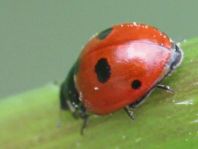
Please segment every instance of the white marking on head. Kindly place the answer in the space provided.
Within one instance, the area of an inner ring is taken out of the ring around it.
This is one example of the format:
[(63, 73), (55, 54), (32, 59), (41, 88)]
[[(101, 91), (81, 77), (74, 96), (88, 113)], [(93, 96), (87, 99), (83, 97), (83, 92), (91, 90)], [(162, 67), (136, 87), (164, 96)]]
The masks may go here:
[(83, 95), (81, 91), (80, 90), (79, 95), (79, 99), (82, 103)]

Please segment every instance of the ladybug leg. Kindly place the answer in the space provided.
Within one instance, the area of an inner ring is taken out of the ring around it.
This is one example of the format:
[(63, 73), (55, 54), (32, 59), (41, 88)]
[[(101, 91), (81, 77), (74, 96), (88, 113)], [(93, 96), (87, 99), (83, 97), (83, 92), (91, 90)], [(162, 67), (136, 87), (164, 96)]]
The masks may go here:
[(133, 110), (134, 108), (130, 106), (126, 106), (124, 109), (128, 116), (133, 120), (135, 119), (135, 118)]
[(166, 90), (168, 92), (173, 94), (174, 92), (175, 91), (171, 88), (169, 88), (171, 87), (163, 84), (157, 84), (156, 88), (157, 86), (158, 88)]
[[(83, 122), (80, 130), (80, 134), (82, 135), (84, 134), (84, 130), (87, 126), (89, 118), (89, 114), (87, 112), (85, 107), (81, 104), (77, 105), (77, 104), (72, 105), (68, 104), (71, 112), (74, 118), (82, 118)], [(71, 102), (66, 102), (69, 103)]]
[(81, 116), (83, 120), (83, 123), (81, 127), (81, 131), (80, 132), (82, 136), (84, 134), (84, 130), (87, 126), (89, 118), (89, 115), (86, 113), (85, 112), (83, 116)]

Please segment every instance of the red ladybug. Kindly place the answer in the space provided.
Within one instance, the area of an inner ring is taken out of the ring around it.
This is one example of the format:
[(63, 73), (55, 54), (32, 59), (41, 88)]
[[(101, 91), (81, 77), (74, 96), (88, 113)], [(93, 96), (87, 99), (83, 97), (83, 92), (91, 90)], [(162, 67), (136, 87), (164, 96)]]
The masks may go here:
[(128, 115), (133, 119), (133, 114), (132, 109), (144, 101), (151, 91), (157, 87), (172, 92), (169, 86), (160, 84), (162, 80), (178, 67), (182, 60), (182, 49), (177, 46), (167, 35), (156, 28), (145, 24), (129, 23), (124, 24), (119, 24), (111, 27), (101, 32), (89, 40), (83, 49), (77, 61), (70, 71), (66, 79), (62, 84), (60, 93), (61, 109), (69, 109), (75, 117), (80, 117), (84, 119), (84, 123), (82, 129), (86, 126), (87, 120), (90, 112), (100, 115), (105, 115), (124, 108)]

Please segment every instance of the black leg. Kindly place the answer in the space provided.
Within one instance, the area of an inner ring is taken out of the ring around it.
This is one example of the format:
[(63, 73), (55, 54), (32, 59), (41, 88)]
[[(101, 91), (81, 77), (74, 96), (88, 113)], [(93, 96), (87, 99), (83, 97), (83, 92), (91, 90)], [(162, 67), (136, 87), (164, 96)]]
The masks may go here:
[(89, 118), (89, 116), (90, 115), (86, 114), (81, 118), (83, 119), (83, 123), (81, 129), (80, 133), (81, 131), (81, 135), (85, 134), (84, 133), (84, 130), (87, 126)]
[(157, 86), (158, 88), (166, 90), (168, 92), (173, 94), (174, 92), (174, 90), (169, 87), (169, 86), (161, 84), (157, 84), (156, 88)]
[(129, 106), (126, 106), (124, 109), (128, 116), (133, 120), (135, 119), (134, 115), (133, 108)]

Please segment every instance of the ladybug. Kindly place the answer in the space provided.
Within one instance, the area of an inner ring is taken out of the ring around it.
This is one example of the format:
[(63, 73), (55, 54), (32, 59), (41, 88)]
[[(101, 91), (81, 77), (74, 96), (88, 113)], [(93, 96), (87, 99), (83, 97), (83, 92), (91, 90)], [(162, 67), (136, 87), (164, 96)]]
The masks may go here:
[(146, 97), (156, 88), (160, 88), (172, 93), (174, 91), (168, 86), (161, 83), (164, 78), (168, 76), (181, 64), (183, 56), (182, 49), (164, 33), (152, 26), (144, 24), (132, 23), (121, 24), (115, 25), (99, 33), (90, 39), (83, 49), (80, 55), (68, 74), (65, 81), (62, 83), (60, 91), (60, 105), (62, 109), (69, 109), (72, 113), (74, 117), (81, 117), (84, 121), (81, 131), (81, 133), (87, 124), (88, 118), (91, 112), (98, 115), (105, 115), (119, 110), (124, 109), (131, 119), (134, 119), (133, 113), (133, 109), (145, 101)]

